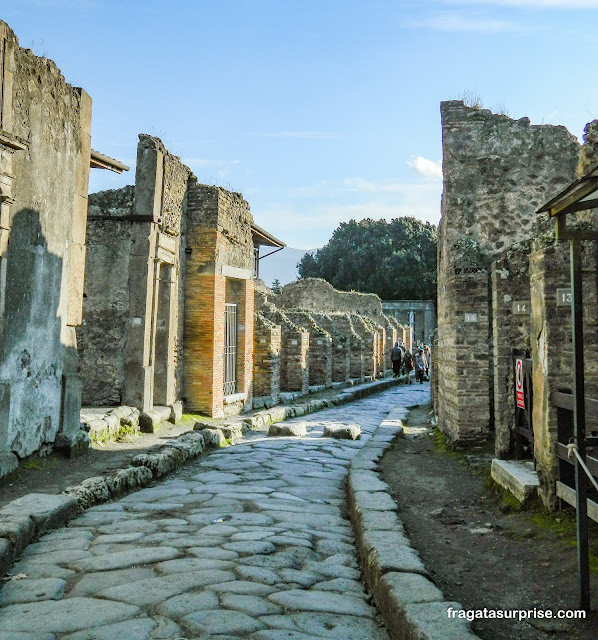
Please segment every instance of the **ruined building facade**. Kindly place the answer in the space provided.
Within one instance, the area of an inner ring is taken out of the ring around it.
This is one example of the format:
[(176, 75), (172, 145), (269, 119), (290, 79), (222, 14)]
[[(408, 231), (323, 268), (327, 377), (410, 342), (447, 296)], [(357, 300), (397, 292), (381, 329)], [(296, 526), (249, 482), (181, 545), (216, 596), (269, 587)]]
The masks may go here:
[(19, 460), (56, 441), (68, 449), (85, 443), (85, 435), (79, 428), (81, 380), (78, 370), (75, 328), (81, 323), (88, 185), (91, 156), (91, 100), (85, 90), (68, 85), (53, 61), (35, 56), (31, 50), (21, 48), (15, 35), (5, 23), (0, 21), (0, 401), (0, 476), (16, 468)]
[[(591, 154), (588, 143), (584, 152), (574, 136), (561, 126), (532, 126), (527, 118), (516, 121), (483, 109), (471, 108), (458, 101), (441, 103), (444, 185), (438, 251), (438, 335), (435, 356), (437, 387), (435, 403), (439, 428), (456, 444), (494, 438), (496, 455), (501, 459), (515, 456), (515, 397), (513, 359), (514, 350), (532, 363), (533, 373), (533, 433), (529, 451), (534, 456), (540, 481), (540, 494), (548, 506), (554, 506), (558, 461), (556, 452), (557, 430), (557, 410), (552, 400), (554, 392), (572, 389), (572, 362), (570, 306), (559, 303), (558, 292), (569, 287), (569, 246), (555, 240), (553, 221), (535, 211), (576, 177), (581, 157)], [(598, 360), (596, 349), (596, 254), (591, 242), (584, 247), (584, 285), (587, 345), (586, 352), (586, 391), (591, 397)]]
[(173, 417), (180, 416), (182, 404), (189, 410), (217, 417), (252, 407), (254, 245), (250, 207), (241, 195), (216, 187), (199, 184), (191, 171), (156, 138), (140, 134), (135, 185), (90, 196), (88, 246), (83, 323), (79, 332), (84, 387), (83, 400), (86, 406), (130, 405), (148, 413), (156, 406), (171, 407)]

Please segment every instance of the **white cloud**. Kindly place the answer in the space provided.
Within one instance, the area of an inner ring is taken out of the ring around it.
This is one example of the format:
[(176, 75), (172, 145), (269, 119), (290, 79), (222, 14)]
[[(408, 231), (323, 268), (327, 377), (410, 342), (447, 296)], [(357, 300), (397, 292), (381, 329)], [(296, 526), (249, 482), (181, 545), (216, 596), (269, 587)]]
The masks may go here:
[(423, 176), (438, 179), (442, 179), (443, 176), (441, 163), (419, 156), (412, 160), (406, 163), (415, 171)]
[[(316, 185), (313, 189), (308, 187), (309, 196), (305, 198), (298, 197), (288, 197), (289, 193), (280, 193), (275, 203), (271, 200), (251, 207), (257, 222), (282, 239), (290, 246), (310, 247), (321, 246), (327, 242), (335, 228), (342, 222), (352, 219), (360, 220), (366, 218), (390, 220), (397, 217), (410, 216), (434, 224), (438, 223), (440, 216), (440, 202), (442, 186), (437, 180), (420, 183), (399, 183), (395, 181), (383, 180), (375, 183), (364, 181), (375, 188), (362, 191), (349, 192), (346, 188), (346, 181)], [(296, 196), (298, 189), (291, 191)], [(323, 201), (324, 195), (328, 199)]]
[(489, 18), (479, 17), (471, 17), (458, 13), (441, 13), (418, 19), (414, 19), (406, 21), (406, 26), (414, 28), (423, 28), (437, 31), (454, 32), (493, 33), (514, 32), (519, 32), (530, 31), (527, 27), (513, 22)]

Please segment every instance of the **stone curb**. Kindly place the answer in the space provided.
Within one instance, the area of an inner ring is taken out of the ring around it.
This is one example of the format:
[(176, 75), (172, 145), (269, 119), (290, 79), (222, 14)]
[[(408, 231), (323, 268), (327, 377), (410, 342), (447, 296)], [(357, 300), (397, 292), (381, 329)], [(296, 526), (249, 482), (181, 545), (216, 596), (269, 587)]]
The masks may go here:
[(479, 637), (471, 631), (468, 621), (462, 619), (448, 619), (447, 609), (452, 608), (457, 611), (464, 609), (460, 603), (445, 601), (443, 594), (430, 579), (429, 575), (418, 553), (411, 545), (396, 511), (396, 504), (389, 494), (389, 486), (379, 478), (378, 463), (384, 453), (398, 437), (403, 435), (402, 419), (408, 411), (402, 408), (396, 408), (391, 411), (350, 463), (347, 484), (349, 510), (361, 564), (368, 588), (393, 640), (473, 640)]
[[(0, 509), (0, 577), (2, 577), (27, 546), (48, 531), (65, 525), (83, 511), (96, 504), (119, 498), (134, 490), (148, 485), (154, 480), (173, 472), (205, 451), (229, 444), (235, 444), (240, 434), (234, 423), (219, 427), (191, 430), (162, 445), (151, 448), (146, 452), (133, 457), (129, 466), (115, 471), (109, 475), (89, 478), (79, 484), (66, 489), (59, 495), (36, 493), (27, 494)], [(273, 407), (239, 423), (247, 429), (258, 429), (269, 424), (353, 401), (384, 390), (402, 381), (398, 379), (383, 379), (342, 392), (330, 399), (313, 400), (301, 405), (290, 407)]]

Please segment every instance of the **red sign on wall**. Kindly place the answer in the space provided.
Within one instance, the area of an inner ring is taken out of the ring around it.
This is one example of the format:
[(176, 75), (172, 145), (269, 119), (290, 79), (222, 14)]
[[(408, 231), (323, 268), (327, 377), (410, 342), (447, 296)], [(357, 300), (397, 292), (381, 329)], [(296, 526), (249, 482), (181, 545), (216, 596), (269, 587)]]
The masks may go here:
[(515, 362), (515, 373), (516, 395), (516, 405), (518, 408), (525, 409), (525, 402), (523, 384), (523, 360), (518, 358), (517, 358)]

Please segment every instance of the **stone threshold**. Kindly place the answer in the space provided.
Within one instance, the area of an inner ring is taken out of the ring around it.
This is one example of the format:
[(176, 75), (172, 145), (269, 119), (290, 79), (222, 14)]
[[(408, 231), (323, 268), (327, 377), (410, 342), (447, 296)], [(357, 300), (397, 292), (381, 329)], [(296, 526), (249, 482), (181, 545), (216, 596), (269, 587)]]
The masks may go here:
[(412, 546), (397, 512), (397, 505), (390, 495), (388, 485), (379, 478), (378, 464), (384, 453), (403, 432), (402, 420), (409, 411), (403, 407), (397, 407), (391, 411), (350, 463), (347, 487), (349, 510), (361, 564), (367, 586), (393, 640), (474, 640), (479, 637), (473, 633), (468, 622), (463, 619), (449, 619), (447, 611), (451, 607), (458, 611), (464, 609), (460, 603), (446, 601), (442, 593), (432, 581), (418, 553)]
[(129, 466), (116, 470), (110, 474), (89, 478), (77, 485), (67, 488), (60, 494), (31, 493), (9, 503), (0, 510), (0, 577), (3, 576), (28, 545), (50, 530), (62, 527), (89, 507), (121, 497), (175, 471), (186, 463), (211, 450), (237, 443), (244, 431), (262, 428), (272, 423), (354, 401), (387, 389), (405, 381), (398, 379), (384, 379), (375, 382), (359, 385), (327, 399), (314, 399), (304, 404), (291, 407), (275, 407), (271, 410), (263, 411), (235, 424), (207, 425), (203, 428), (190, 430), (171, 440), (165, 445), (157, 445), (133, 457)]
[(524, 503), (528, 500), (536, 495), (539, 487), (539, 482), (537, 473), (534, 468), (533, 462), (521, 460), (503, 460), (494, 458), (492, 461), (491, 468), (491, 476), (494, 481), (502, 487), (510, 492), (520, 503)]

